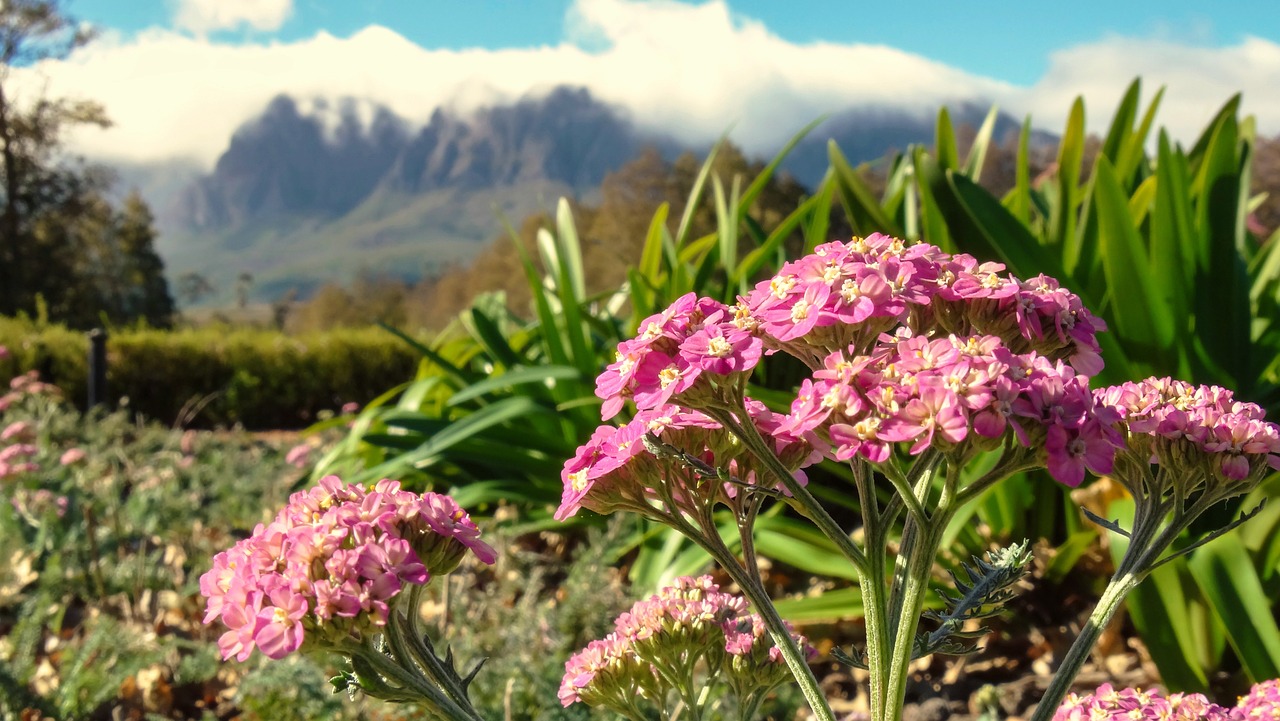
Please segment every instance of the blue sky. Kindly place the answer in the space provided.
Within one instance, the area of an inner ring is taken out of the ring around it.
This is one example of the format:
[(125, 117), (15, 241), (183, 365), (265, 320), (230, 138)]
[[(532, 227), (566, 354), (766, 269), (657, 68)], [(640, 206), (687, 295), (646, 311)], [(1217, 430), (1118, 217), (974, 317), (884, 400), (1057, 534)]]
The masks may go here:
[[(916, 0), (908, 11), (899, 3), (840, 0), (814, 0), (798, 3), (769, 0), (730, 0), (729, 6), (737, 14), (763, 21), (772, 32), (792, 42), (877, 43), (916, 53), (962, 69), (1019, 84), (1031, 84), (1047, 69), (1049, 51), (1114, 36), (1166, 39), (1201, 46), (1215, 46), (1235, 42), (1250, 34), (1280, 41), (1280, 12), (1264, 0), (1208, 3), (1189, 0), (1135, 1), (1095, 0), (987, 3), (989, 11), (978, 12), (974, 3), (951, 0)], [(444, 49), (532, 47), (557, 44), (564, 36), (565, 17), (571, 0), (298, 0), (282, 27), (268, 31), (241, 28), (210, 33), (211, 38), (226, 42), (271, 38), (287, 42), (307, 38), (322, 30), (344, 38), (371, 24), (386, 26), (423, 47)], [(74, 0), (71, 11), (96, 25), (129, 33), (172, 25), (173, 0)]]
[(88, 130), (72, 140), (87, 156), (145, 162), (179, 158), (212, 164), (236, 128), (262, 111), (272, 97), (286, 92), (322, 115), (347, 102), (368, 116), (376, 105), (388, 107), (411, 123), (422, 123), (440, 106), (457, 112), (534, 95), (560, 84), (580, 86), (628, 113), (640, 126), (671, 133), (688, 142), (705, 142), (732, 126), (737, 142), (765, 154), (811, 119), (859, 104), (930, 114), (943, 103), (994, 104), (1047, 130), (1058, 130), (1074, 97), (1085, 96), (1091, 129), (1104, 124), (1126, 84), (1140, 75), (1149, 96), (1155, 86), (1168, 88), (1159, 118), (1178, 139), (1189, 140), (1233, 92), (1244, 92), (1244, 110), (1256, 115), (1261, 133), (1280, 134), (1280, 16), (1271, 0), (1206, 3), (1187, 0), (1092, 0), (986, 3), (932, 0), (903, 3), (825, 0), (802, 3), (756, 0), (71, 0), (68, 11), (104, 31), (98, 41), (68, 59), (15, 73), (35, 92), (51, 91), (101, 100), (116, 124), (108, 130)]

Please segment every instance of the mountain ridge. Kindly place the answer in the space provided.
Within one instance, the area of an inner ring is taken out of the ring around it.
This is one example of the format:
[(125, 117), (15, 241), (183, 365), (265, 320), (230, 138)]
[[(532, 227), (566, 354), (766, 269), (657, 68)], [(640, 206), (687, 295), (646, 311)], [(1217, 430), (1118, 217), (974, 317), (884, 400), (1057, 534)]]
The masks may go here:
[[(514, 222), (534, 211), (549, 210), (560, 195), (589, 200), (608, 174), (621, 168), (648, 145), (669, 160), (686, 151), (701, 155), (709, 148), (683, 145), (669, 135), (639, 128), (625, 113), (592, 97), (586, 89), (563, 87), (464, 116), (439, 108), (419, 127), (384, 108), (361, 106), (351, 99), (318, 104), (325, 116), (301, 108), (302, 102), (283, 94), (272, 100), (262, 114), (238, 128), (212, 170), (195, 178), (180, 190), (163, 187), (167, 204), (156, 210), (162, 236), (158, 245), (172, 278), (198, 271), (223, 291), (211, 300), (227, 303), (235, 276), (247, 272), (256, 278), (253, 296), (266, 301), (291, 286), (304, 292), (324, 281), (348, 279), (361, 270), (390, 273), (410, 281), (427, 271), (408, 260), (418, 256), (436, 267), (466, 261), (503, 229), (498, 212)], [(797, 144), (781, 166), (807, 187), (815, 187), (827, 167), (828, 139), (834, 139), (852, 163), (876, 160), (891, 150), (932, 141), (934, 122), (931, 116), (893, 108), (852, 108), (833, 115)], [(955, 124), (979, 125), (988, 112), (977, 101), (950, 108)], [(996, 138), (1020, 128), (1011, 117), (998, 115)]]

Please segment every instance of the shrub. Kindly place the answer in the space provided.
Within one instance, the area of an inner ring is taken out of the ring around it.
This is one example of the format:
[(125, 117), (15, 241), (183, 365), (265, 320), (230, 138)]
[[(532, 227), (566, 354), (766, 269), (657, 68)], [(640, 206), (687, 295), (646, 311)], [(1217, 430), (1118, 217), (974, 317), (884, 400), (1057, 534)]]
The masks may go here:
[[(378, 328), (350, 329), (294, 337), (264, 330), (210, 327), (172, 331), (149, 329), (116, 331), (107, 342), (108, 397), (139, 415), (164, 423), (204, 427), (238, 424), (250, 429), (297, 428), (313, 422), (324, 412), (351, 402), (364, 404), (384, 391), (389, 380), (413, 375), (419, 359), (407, 344)], [(68, 398), (81, 405), (86, 402), (88, 341), (83, 335), (60, 326), (19, 319), (0, 319), (0, 345), (9, 348), (10, 358), (0, 360), (0, 383), (32, 369), (65, 390)]]

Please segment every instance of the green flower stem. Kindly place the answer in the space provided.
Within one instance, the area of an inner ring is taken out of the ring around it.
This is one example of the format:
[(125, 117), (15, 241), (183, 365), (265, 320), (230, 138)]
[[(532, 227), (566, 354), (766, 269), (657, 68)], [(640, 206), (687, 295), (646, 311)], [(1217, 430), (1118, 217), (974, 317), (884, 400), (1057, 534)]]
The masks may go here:
[(747, 698), (743, 698), (740, 702), (737, 715), (738, 721), (754, 721), (758, 713), (767, 691), (752, 694)]
[[(943, 457), (941, 453), (931, 448), (914, 463), (909, 477), (896, 484), (900, 497), (919, 510), (905, 519), (895, 566), (892, 590), (886, 617), (894, 621), (891, 629), (896, 628), (901, 617), (907, 578), (911, 572), (913, 552), (917, 545), (917, 535), (938, 524), (937, 509), (934, 517), (922, 511), (932, 488), (934, 474)], [(953, 465), (948, 473), (948, 490), (944, 495), (949, 502), (955, 482), (955, 470)], [(891, 630), (890, 638), (896, 637), (896, 631)], [(930, 556), (930, 563), (936, 552), (936, 547)], [(890, 523), (884, 523), (886, 534)]]
[(862, 511), (865, 542), (870, 569), (865, 573), (859, 573), (859, 585), (862, 594), (866, 637), (866, 663), (869, 676), (869, 693), (872, 718), (881, 718), (885, 704), (885, 692), (884, 683), (887, 676), (889, 658), (885, 655), (890, 646), (886, 612), (888, 607), (885, 587), (887, 554), (887, 523), (882, 522), (868, 464), (859, 462), (853, 465), (855, 484)]
[(900, 587), (895, 587), (895, 600), (900, 604), (891, 610), (892, 636), (893, 646), (884, 690), (885, 702), (881, 717), (873, 716), (873, 721), (897, 721), (901, 717), (914, 643), (937, 552), (946, 523), (952, 514), (939, 509), (929, 525), (919, 529), (912, 546)]
[(1085, 626), (1070, 648), (1056, 671), (1048, 688), (1037, 706), (1031, 721), (1049, 721), (1068, 692), (1077, 674), (1088, 658), (1100, 635), (1118, 611), (1128, 593), (1139, 584), (1140, 579), (1130, 572), (1122, 576), (1117, 573), (1109, 583)]
[[(411, 621), (394, 611), (387, 625), (387, 632), (396, 655), (401, 664), (409, 667), (406, 671), (416, 676), (425, 684), (442, 691), (466, 715), (458, 718), (476, 719), (480, 718), (473, 708), (465, 691), (456, 675), (424, 645), (421, 637), (416, 635)], [(410, 611), (416, 614), (416, 606), (412, 606)]]
[(434, 712), (452, 721), (484, 721), (473, 711), (465, 710), (446, 696), (444, 692), (430, 684), (427, 680), (402, 667), (380, 652), (372, 648), (363, 650), (360, 655), (382, 677), (399, 685), (398, 691), (406, 698), (400, 700), (412, 700), (429, 708)]
[(1150, 505), (1136, 504), (1133, 528), (1125, 554), (1084, 627), (1069, 649), (1055, 673), (1053, 679), (1037, 707), (1030, 721), (1049, 721), (1070, 689), (1075, 678), (1090, 655), (1099, 637), (1117, 613), (1128, 594), (1144, 580), (1159, 558), (1178, 536), (1207, 506), (1197, 503), (1184, 512), (1181, 508), (1175, 509), (1174, 522), (1160, 529), (1169, 509), (1156, 500)]
[[(469, 699), (465, 681), (459, 675), (451, 663), (446, 663), (437, 656), (428, 639), (421, 628), (420, 621), (421, 598), (426, 585), (415, 585), (410, 593), (410, 601), (406, 616), (407, 634), (410, 642), (409, 648), (416, 658), (420, 659), (431, 675), (460, 705), (474, 710)], [(476, 664), (468, 674), (474, 673), (480, 666)], [(446, 576), (445, 592), (448, 588)]]
[(820, 721), (837, 721), (808, 662), (791, 636), (790, 631), (778, 613), (759, 578), (757, 569), (744, 567), (719, 537), (713, 526), (705, 532), (700, 532), (681, 517), (663, 519), (707, 551), (737, 584), (763, 620), (814, 715)]
[(835, 543), (841, 552), (857, 570), (864, 572), (868, 570), (867, 558), (846, 533), (824, 508), (819, 500), (795, 479), (790, 470), (785, 467), (752, 422), (738, 423), (728, 411), (735, 413), (741, 418), (749, 418), (744, 405), (740, 403), (736, 409), (708, 408), (706, 412), (737, 436), (757, 460), (766, 466), (784, 485), (795, 501), (799, 503), (805, 513), (825, 535)]

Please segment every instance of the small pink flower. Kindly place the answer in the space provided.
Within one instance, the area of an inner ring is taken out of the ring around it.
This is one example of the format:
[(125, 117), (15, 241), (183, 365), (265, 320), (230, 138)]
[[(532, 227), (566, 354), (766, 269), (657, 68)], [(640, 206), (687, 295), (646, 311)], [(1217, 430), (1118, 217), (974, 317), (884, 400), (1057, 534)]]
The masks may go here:
[(942, 388), (929, 387), (921, 389), (921, 396), (910, 400), (902, 412), (885, 423), (878, 434), (881, 439), (894, 442), (916, 440), (909, 452), (915, 456), (930, 446), (935, 431), (948, 442), (958, 443), (964, 439), (968, 430), (967, 420), (954, 395)]
[(38, 448), (34, 445), (27, 443), (17, 443), (0, 449), (0, 462), (10, 463), (10, 464), (21, 459), (29, 458), (37, 454)]
[(86, 456), (86, 452), (80, 448), (71, 448), (64, 452), (61, 456), (59, 461), (62, 466), (69, 466), (77, 464), (83, 461)]
[(0, 431), (0, 441), (28, 442), (35, 439), (35, 429), (27, 421), (15, 421), (9, 425), (2, 431)]
[(1048, 470), (1055, 479), (1072, 487), (1078, 486), (1083, 480), (1086, 468), (1099, 476), (1111, 473), (1115, 454), (1115, 444), (1109, 440), (1095, 422), (1075, 431), (1056, 424), (1049, 428), (1045, 443)]
[(705, 327), (689, 337), (680, 345), (680, 355), (690, 364), (708, 372), (721, 375), (751, 370), (760, 360), (763, 349), (761, 340), (752, 334), (736, 329), (731, 325), (716, 325)]
[(306, 469), (310, 464), (310, 457), (314, 449), (309, 443), (302, 443), (295, 446), (288, 451), (285, 458), (285, 462), (290, 465), (300, 469)]
[(356, 402), (349, 402), (342, 405), (340, 411), (344, 415), (356, 414), (360, 408), (360, 404)]
[(279, 659), (299, 648), (303, 642), (304, 632), (302, 621), (308, 610), (308, 603), (303, 595), (291, 592), (283, 586), (272, 591), (269, 596), (272, 605), (262, 607), (256, 616), (254, 625), (256, 630), (253, 639), (258, 648), (269, 658)]

